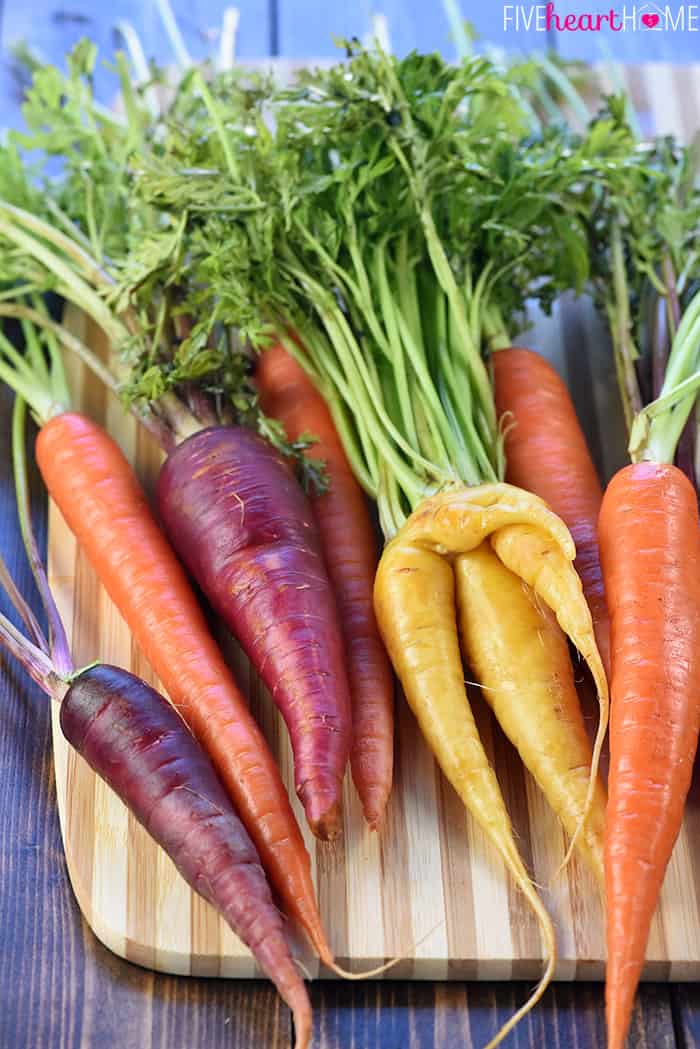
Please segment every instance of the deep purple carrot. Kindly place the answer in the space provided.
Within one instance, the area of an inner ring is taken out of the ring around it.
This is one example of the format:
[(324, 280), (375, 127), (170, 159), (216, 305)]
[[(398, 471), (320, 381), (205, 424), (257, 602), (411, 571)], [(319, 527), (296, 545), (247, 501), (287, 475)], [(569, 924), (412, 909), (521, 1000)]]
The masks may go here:
[(294, 753), (296, 790), (314, 834), (330, 840), (340, 829), (342, 783), (351, 744), (350, 704), (341, 633), (334, 595), (327, 575), (312, 510), (289, 465), (269, 444), (249, 430), (237, 427), (216, 427), (195, 433), (171, 452), (160, 473), (157, 495), (160, 515), (173, 545), (211, 604), (240, 643), (270, 691), (287, 724)]
[(220, 912), (233, 931), (249, 947), (261, 969), (270, 978), (294, 1015), (298, 1046), (308, 1046), (311, 1027), (310, 1005), (302, 977), (291, 956), (280, 915), (274, 902), (254, 845), (237, 816), (210, 761), (173, 707), (156, 691), (129, 672), (107, 665), (98, 665), (81, 673), (70, 685), (60, 707), (60, 724), (66, 739), (115, 792), (170, 857), (187, 883)]

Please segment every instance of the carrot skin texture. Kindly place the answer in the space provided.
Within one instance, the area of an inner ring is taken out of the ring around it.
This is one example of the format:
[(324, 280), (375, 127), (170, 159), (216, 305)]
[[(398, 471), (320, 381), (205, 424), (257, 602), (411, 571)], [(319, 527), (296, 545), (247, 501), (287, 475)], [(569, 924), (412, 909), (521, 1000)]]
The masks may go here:
[(495, 396), (498, 415), (504, 418), (505, 431), (506, 477), (508, 482), (538, 494), (567, 525), (575, 542), (577, 554), (575, 563), (592, 615), (598, 646), (606, 671), (610, 668), (609, 619), (599, 554), (598, 519), (603, 496), (602, 489), (566, 385), (552, 366), (540, 355), (528, 349), (512, 347), (493, 353)]
[[(505, 566), (488, 543), (454, 560), (460, 633), (465, 657), (500, 725), (517, 750), (571, 838), (583, 820), (589, 787), (592, 752), (576, 690), (567, 640), (550, 608), (536, 597), (533, 590)], [(579, 851), (603, 890), (604, 884), (604, 854), (605, 793), (599, 781), (586, 820), (577, 840)]]
[(296, 789), (313, 832), (328, 840), (341, 830), (342, 783), (351, 744), (350, 700), (337, 609), (322, 557), (315, 523), (307, 500), (287, 463), (271, 446), (249, 430), (238, 427), (219, 427), (200, 431), (172, 451), (160, 473), (157, 492), (160, 515), (178, 553), (210, 603), (239, 641), (264, 681), (287, 723), (294, 753)]
[(555, 930), (521, 859), (498, 780), (488, 761), (468, 699), (457, 628), (453, 565), (433, 550), (404, 541), (401, 531), (386, 547), (379, 565), (375, 586), (375, 599), (378, 621), (407, 701), (442, 771), (502, 859), (505, 866), (528, 901), (539, 921), (547, 960), (543, 978), (525, 1005), (502, 1027), (486, 1048), (492, 1049), (539, 999), (553, 975), (556, 956)]
[(362, 490), (356, 480), (325, 402), (299, 364), (280, 344), (265, 351), (260, 358), (256, 374), (263, 412), (282, 423), (290, 440), (296, 440), (307, 432), (317, 438), (309, 454), (325, 462), (330, 485), (323, 494), (310, 496), (326, 565), (336, 598), (345, 642), (351, 698), (353, 739), (350, 759), (353, 778), (367, 822), (374, 829), (380, 825), (391, 789), (393, 776), (394, 690), (392, 670), (379, 633), (373, 606), (373, 585), (378, 561), (376, 537)]
[(51, 420), (40, 431), (36, 447), (37, 461), (47, 488), (174, 704), (211, 757), (257, 849), (266, 870), (288, 913), (300, 923), (324, 961), (332, 958), (320, 921), (311, 875), (310, 860), (278, 770), (264, 738), (219, 651), (179, 561), (156, 522), (131, 467), (114, 441), (97, 425), (82, 415), (68, 412)]
[(289, 950), (280, 915), (275, 906), (257, 852), (206, 755), (173, 707), (156, 691), (130, 673), (104, 664), (82, 672), (71, 684), (60, 706), (60, 721), (63, 734), (88, 763), (107, 782), (161, 847), (167, 852), (188, 884), (222, 914), (235, 933), (249, 946), (259, 964), (294, 1012), (297, 1030), (302, 1032), (298, 1044), (308, 1044), (311, 1014), (307, 992)]
[(695, 492), (686, 477), (674, 466), (644, 462), (624, 468), (612, 480), (606, 492), (600, 518), (601, 555), (611, 622), (612, 662), (609, 795), (606, 833), (607, 929), (608, 956), (606, 1002), (609, 1049), (623, 1049), (654, 912), (668, 862), (681, 825), (700, 730), (700, 526)]

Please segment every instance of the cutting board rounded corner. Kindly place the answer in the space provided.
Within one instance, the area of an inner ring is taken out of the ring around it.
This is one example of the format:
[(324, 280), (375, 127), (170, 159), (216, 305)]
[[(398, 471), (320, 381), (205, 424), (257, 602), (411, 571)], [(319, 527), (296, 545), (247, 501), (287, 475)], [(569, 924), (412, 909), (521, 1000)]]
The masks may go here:
[[(83, 919), (93, 935), (110, 953), (127, 962), (153, 971), (175, 975), (191, 975), (193, 970), (193, 957), (188, 953), (177, 952), (170, 950), (156, 952), (154, 945), (127, 937), (118, 925), (112, 926), (104, 915), (90, 906), (90, 892), (80, 885), (80, 881), (67, 857), (68, 872), (72, 890)], [(202, 959), (204, 967), (209, 959)]]
[(104, 947), (117, 956), (126, 960), (131, 960), (127, 955), (127, 942), (122, 931), (111, 927), (105, 916), (94, 910), (90, 904), (91, 894), (90, 890), (82, 885), (78, 874), (74, 868), (69, 851), (65, 846), (66, 840), (64, 836), (64, 845), (69, 878), (72, 890), (82, 916), (89, 929)]

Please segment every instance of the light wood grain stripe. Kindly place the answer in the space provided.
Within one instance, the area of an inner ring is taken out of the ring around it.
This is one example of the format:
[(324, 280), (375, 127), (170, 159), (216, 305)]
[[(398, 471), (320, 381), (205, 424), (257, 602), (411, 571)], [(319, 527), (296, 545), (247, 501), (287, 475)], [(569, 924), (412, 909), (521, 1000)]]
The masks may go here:
[[(473, 818), (468, 816), (468, 827), (471, 867), (471, 877), (475, 906), (475, 925), (477, 956), (477, 979), (507, 980), (511, 978), (514, 955), (513, 931), (510, 918), (510, 878), (500, 857), (482, 829)], [(490, 762), (494, 765), (494, 753), (492, 731), (492, 715), (482, 698), (473, 689), (470, 698), (479, 733)], [(519, 912), (524, 919), (524, 905)]]
[(363, 817), (362, 807), (349, 773), (344, 782), (344, 834), (346, 845), (346, 889), (348, 962), (355, 958), (367, 959), (368, 967), (379, 965), (385, 960), (385, 942), (382, 900), (382, 877), (380, 833), (370, 831)]
[[(54, 529), (63, 539), (65, 556), (56, 575), (52, 577), (58, 604), (68, 628), (74, 662), (79, 667), (90, 663), (99, 655), (102, 624), (100, 620), (100, 588), (92, 569), (78, 547), (57, 508), (53, 507), (49, 519), (54, 521)], [(88, 913), (102, 938), (109, 940), (110, 934), (105, 935), (105, 919), (95, 911), (93, 893), (96, 840), (86, 831), (95, 824), (95, 802), (96, 780), (88, 765), (70, 748), (67, 755), (65, 783), (66, 797), (65, 826), (69, 839), (83, 839), (83, 847), (67, 858), (71, 880), (79, 902), (84, 898)], [(82, 367), (71, 360), (67, 370), (68, 380), (79, 403), (88, 401), (98, 420), (104, 411), (104, 391), (91, 389)], [(87, 326), (82, 316), (73, 311), (76, 331), (83, 338), (87, 337)]]
[[(532, 828), (539, 830), (537, 818), (530, 820), (528, 805), (532, 791), (539, 792), (515, 750), (492, 716), (492, 730), (495, 768), (511, 820), (515, 840), (526, 869), (534, 880), (542, 884), (539, 872), (534, 861), (532, 838)], [(508, 883), (509, 907), (513, 941), (514, 957), (511, 976), (514, 980), (536, 978), (540, 967), (537, 961), (533, 966), (533, 960), (541, 957), (541, 947), (539, 925), (528, 907), (523, 910), (522, 894), (510, 877)]]
[(453, 979), (472, 980), (477, 978), (475, 919), (475, 902), (473, 890), (467, 815), (464, 804), (444, 776), (438, 773), (438, 812), (443, 889), (446, 909), (448, 956), (448, 978)]
[(435, 761), (420, 733), (416, 722), (406, 703), (401, 703), (399, 710), (398, 725), (400, 750), (407, 758), (402, 767), (404, 813), (407, 853), (407, 867), (404, 873), (404, 889), (407, 893), (411, 920), (410, 926), (415, 960), (414, 975), (424, 979), (445, 979), (447, 975), (447, 936), (440, 854), (434, 836), (429, 837), (424, 833), (427, 826), (435, 827), (438, 814)]
[(331, 947), (339, 964), (346, 966), (350, 963), (348, 944), (348, 913), (346, 879), (346, 841), (342, 835), (332, 842), (316, 841), (312, 847), (315, 852), (318, 883), (318, 901), (321, 918), (324, 928), (332, 931)]
[[(400, 688), (396, 686), (396, 716), (395, 758), (394, 763), (394, 787), (386, 810), (385, 821), (380, 840), (382, 879), (382, 906), (386, 957), (403, 956), (414, 941), (414, 932), (409, 901), (410, 885), (408, 879), (408, 843), (404, 801), (407, 789), (406, 769), (412, 758), (412, 754), (403, 748), (404, 734), (401, 730), (403, 724), (412, 717)], [(393, 979), (407, 979), (413, 976), (412, 951), (408, 951), (409, 957), (390, 970)], [(398, 879), (393, 872), (402, 872)]]

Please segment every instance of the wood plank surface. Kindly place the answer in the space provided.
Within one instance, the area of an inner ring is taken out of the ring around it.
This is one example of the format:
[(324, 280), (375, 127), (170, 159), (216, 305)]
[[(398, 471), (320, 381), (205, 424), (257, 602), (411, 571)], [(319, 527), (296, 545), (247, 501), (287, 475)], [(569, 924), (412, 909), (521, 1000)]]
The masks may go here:
[[(319, 0), (237, 0), (240, 17), (236, 51), (242, 59), (281, 56), (292, 59), (327, 58), (336, 56), (333, 35), (365, 37), (373, 32), (375, 15), (384, 16), (391, 45), (400, 55), (414, 48), (440, 50), (447, 55), (455, 55), (455, 42), (447, 11), (449, 0), (426, 4), (419, 0), (363, 0), (356, 4), (330, 3)], [(101, 54), (107, 59), (120, 42), (114, 26), (121, 19), (130, 20), (140, 34), (147, 56), (167, 63), (173, 56), (154, 0), (117, 0), (114, 5), (97, 4), (92, 0), (2, 0), (0, 7), (0, 127), (19, 127), (23, 83), (10, 56), (11, 49), (24, 40), (47, 61), (62, 64), (65, 52), (84, 34), (98, 42)], [(452, 6), (473, 25), (481, 47), (488, 43), (506, 51), (523, 53), (553, 49), (565, 57), (597, 61), (609, 54), (616, 62), (691, 62), (700, 59), (700, 32), (687, 29), (641, 30), (622, 32), (545, 32), (536, 30), (532, 17), (533, 0), (511, 5), (507, 20), (504, 15), (505, 3), (488, 4), (475, 0), (452, 0)], [(171, 0), (186, 46), (196, 58), (215, 50), (225, 4), (222, 0)], [(115, 95), (114, 77), (102, 67), (97, 72), (98, 96), (106, 103)], [(579, 1), (563, 0), (555, 6), (562, 16), (583, 10)], [(643, 9), (654, 4), (638, 5), (640, 17)]]
[[(419, 0), (362, 0), (354, 4), (332, 4), (319, 0), (281, 0), (279, 7), (279, 54), (284, 57), (298, 58), (333, 57), (338, 53), (333, 44), (333, 36), (365, 38), (374, 32), (373, 16), (380, 14), (384, 18), (391, 47), (397, 54), (404, 55), (414, 48), (424, 51), (437, 50), (451, 58), (457, 53), (451, 24), (446, 11), (447, 4), (440, 2), (424, 3)], [(535, 48), (543, 50), (548, 46), (548, 38), (532, 30), (523, 30), (517, 33), (504, 29), (501, 4), (471, 3), (462, 0), (461, 12), (471, 23), (480, 40), (514, 51)]]

